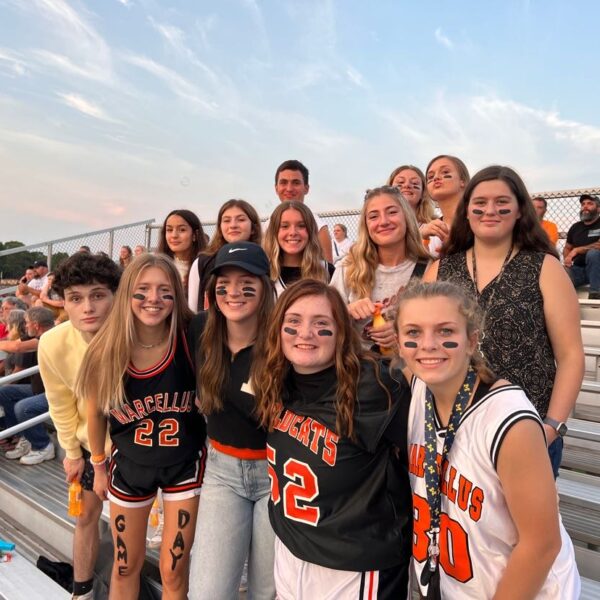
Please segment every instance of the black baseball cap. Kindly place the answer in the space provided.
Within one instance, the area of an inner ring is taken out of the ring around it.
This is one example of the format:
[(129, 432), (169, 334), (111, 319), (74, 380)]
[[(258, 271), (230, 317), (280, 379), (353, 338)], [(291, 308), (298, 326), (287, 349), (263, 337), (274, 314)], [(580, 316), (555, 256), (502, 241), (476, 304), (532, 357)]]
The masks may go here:
[(591, 200), (595, 202), (596, 204), (600, 206), (600, 199), (596, 196), (589, 194), (582, 194), (579, 199), (580, 205), (583, 201), (587, 200)]
[(214, 266), (211, 271), (211, 274), (215, 274), (222, 268), (228, 266), (237, 267), (257, 276), (265, 275), (269, 275), (270, 271), (270, 265), (266, 254), (262, 248), (257, 244), (250, 242), (238, 242), (225, 245), (217, 252)]
[(44, 260), (38, 260), (33, 263), (33, 268), (42, 267), (48, 267), (47, 262)]

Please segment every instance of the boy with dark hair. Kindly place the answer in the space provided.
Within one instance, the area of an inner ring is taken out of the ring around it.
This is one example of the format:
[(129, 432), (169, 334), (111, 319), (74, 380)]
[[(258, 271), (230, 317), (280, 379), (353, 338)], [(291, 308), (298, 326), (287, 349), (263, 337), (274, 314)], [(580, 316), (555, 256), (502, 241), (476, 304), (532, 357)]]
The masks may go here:
[(64, 308), (70, 320), (41, 336), (38, 352), (38, 360), (52, 419), (56, 428), (59, 442), (66, 454), (63, 464), (68, 482), (79, 480), (83, 489), (84, 513), (76, 519), (73, 553), (74, 580), (72, 597), (81, 600), (91, 600), (94, 568), (99, 544), (98, 522), (102, 511), (102, 503), (93, 491), (93, 468), (90, 461), (87, 427), (87, 409), (85, 399), (77, 398), (73, 391), (78, 370), (89, 343), (105, 321), (110, 311), (121, 273), (120, 269), (110, 258), (86, 253), (77, 253), (60, 265), (55, 274), (54, 288), (65, 302)]

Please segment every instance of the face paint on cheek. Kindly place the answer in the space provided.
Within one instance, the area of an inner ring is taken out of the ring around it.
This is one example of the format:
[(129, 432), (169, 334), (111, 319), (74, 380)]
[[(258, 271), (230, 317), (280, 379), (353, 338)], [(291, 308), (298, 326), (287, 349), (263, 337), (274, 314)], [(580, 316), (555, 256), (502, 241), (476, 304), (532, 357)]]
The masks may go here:
[(510, 209), (499, 209), (498, 212), (501, 215), (507, 215), (512, 213), (512, 210)]
[(133, 294), (132, 298), (140, 301), (144, 301), (146, 298), (146, 296), (144, 294), (140, 293), (136, 293), (134, 294)]
[(319, 336), (330, 337), (328, 336), (333, 336), (333, 331), (326, 329), (322, 329), (317, 332), (317, 333)]
[(485, 211), (482, 209), (473, 208), (472, 211), (471, 209), (472, 214), (477, 215), (483, 215)]
[(162, 296), (163, 300), (168, 300), (172, 301), (174, 300), (174, 296), (170, 294), (165, 294)]
[(242, 288), (243, 296), (246, 297), (256, 297), (257, 293), (257, 290), (251, 286), (247, 286)]
[(413, 341), (405, 341), (403, 345), (407, 348), (417, 348), (417, 343)]
[(226, 286), (218, 286), (215, 291), (216, 295), (223, 296), (227, 294)]
[(297, 335), (298, 333), (299, 332), (295, 329), (290, 327), (284, 327), (283, 330), (286, 333), (290, 335)]
[(451, 174), (446, 174), (442, 175), (442, 178), (445, 179), (452, 179), (453, 177), (453, 175)]
[(456, 342), (452, 341), (444, 341), (446, 342), (442, 342), (442, 346), (448, 349), (453, 349), (458, 347), (460, 345)]

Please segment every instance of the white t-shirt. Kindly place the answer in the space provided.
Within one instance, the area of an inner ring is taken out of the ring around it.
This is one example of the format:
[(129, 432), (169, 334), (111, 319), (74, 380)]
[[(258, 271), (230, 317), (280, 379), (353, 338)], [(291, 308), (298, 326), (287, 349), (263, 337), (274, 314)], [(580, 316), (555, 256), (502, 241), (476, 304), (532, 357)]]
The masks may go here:
[(354, 243), (350, 238), (346, 237), (345, 239), (340, 242), (334, 239), (332, 241), (332, 254), (333, 260), (334, 266), (345, 257)]
[[(409, 282), (416, 265), (415, 261), (407, 259), (398, 265), (390, 266), (378, 265), (375, 274), (375, 279), (370, 298), (373, 302), (382, 305), (382, 313), (387, 320), (391, 319), (399, 297)], [(348, 304), (360, 299), (358, 295), (348, 289), (345, 283), (345, 275), (346, 267), (344, 260), (336, 268), (330, 284), (337, 289)], [(374, 343), (366, 336), (365, 328), (371, 325), (372, 318), (355, 321), (355, 325), (362, 339), (364, 348), (370, 348)]]

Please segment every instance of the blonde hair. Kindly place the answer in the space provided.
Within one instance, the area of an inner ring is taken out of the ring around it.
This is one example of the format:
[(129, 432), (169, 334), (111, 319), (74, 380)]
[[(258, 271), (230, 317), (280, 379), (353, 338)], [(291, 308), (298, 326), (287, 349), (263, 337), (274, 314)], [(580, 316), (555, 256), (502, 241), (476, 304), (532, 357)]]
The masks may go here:
[(419, 168), (413, 165), (401, 165), (392, 171), (386, 183), (389, 186), (393, 186), (393, 181), (398, 174), (406, 170), (413, 170), (418, 176), (422, 185), (422, 194), (418, 204), (414, 211), (419, 225), (426, 223), (428, 223), (435, 218), (435, 207), (433, 202), (428, 193), (425, 176)]
[(134, 316), (131, 307), (132, 296), (140, 276), (148, 268), (159, 268), (166, 274), (174, 292), (173, 310), (168, 319), (170, 341), (178, 334), (184, 334), (192, 313), (187, 305), (179, 273), (172, 260), (164, 254), (148, 254), (137, 256), (125, 269), (118, 287), (110, 314), (90, 343), (79, 370), (75, 386), (75, 393), (78, 397), (86, 399), (94, 396), (99, 410), (106, 414), (112, 407), (122, 407), (125, 401), (124, 377), (132, 355), (134, 345), (138, 342)]
[(329, 283), (329, 274), (322, 255), (321, 247), (319, 243), (317, 225), (311, 210), (302, 203), (294, 201), (287, 201), (281, 203), (273, 212), (270, 218), (269, 224), (263, 240), (263, 247), (270, 261), (271, 268), (270, 275), (272, 280), (276, 281), (281, 275), (282, 252), (278, 242), (278, 235), (283, 213), (287, 210), (295, 210), (300, 213), (307, 229), (308, 235), (308, 241), (302, 253), (301, 274), (302, 279), (310, 278)]
[(360, 216), (358, 238), (356, 242), (351, 248), (343, 263), (345, 270), (345, 286), (360, 298), (366, 298), (370, 297), (375, 281), (375, 273), (379, 263), (378, 246), (374, 243), (369, 235), (366, 221), (368, 206), (371, 199), (383, 195), (390, 196), (397, 204), (403, 213), (406, 225), (406, 232), (404, 241), (405, 251), (405, 258), (416, 261), (431, 259), (423, 245), (414, 212), (396, 187), (388, 186), (383, 186), (367, 191)]
[[(405, 290), (399, 300), (394, 322), (398, 334), (398, 320), (404, 304), (409, 301), (416, 299), (445, 298), (455, 302), (460, 315), (465, 318), (468, 338), (470, 338), (475, 334), (480, 341), (484, 325), (484, 314), (474, 298), (466, 293), (460, 286), (448, 281), (424, 282), (415, 279)], [(491, 383), (497, 379), (487, 363), (477, 344), (471, 358), (471, 364), (484, 383)]]

